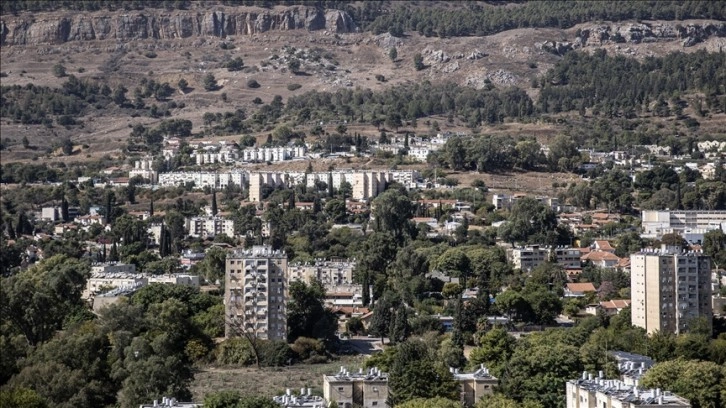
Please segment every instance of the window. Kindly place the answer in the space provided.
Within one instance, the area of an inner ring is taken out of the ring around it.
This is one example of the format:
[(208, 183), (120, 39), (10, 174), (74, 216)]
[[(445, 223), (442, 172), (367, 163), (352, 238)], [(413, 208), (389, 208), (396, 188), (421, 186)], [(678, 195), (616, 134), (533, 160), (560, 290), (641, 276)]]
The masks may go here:
[(342, 387), (338, 387), (338, 391), (341, 392), (343, 392), (344, 388)]
[(372, 404), (372, 406), (377, 406), (378, 404), (378, 402), (377, 401), (373, 401)]

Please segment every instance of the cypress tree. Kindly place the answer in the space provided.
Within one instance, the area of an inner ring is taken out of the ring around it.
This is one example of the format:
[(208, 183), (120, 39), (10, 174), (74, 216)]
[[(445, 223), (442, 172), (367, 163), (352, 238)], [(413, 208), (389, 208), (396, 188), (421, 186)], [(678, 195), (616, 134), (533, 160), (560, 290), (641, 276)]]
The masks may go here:
[(216, 196), (216, 191), (213, 191), (212, 198), (211, 207), (211, 211), (213, 216), (216, 216), (218, 212)]
[(153, 217), (154, 215), (154, 204), (153, 197), (150, 202), (149, 211), (150, 217)]
[(114, 241), (111, 248), (109, 259), (110, 262), (118, 262), (119, 260), (119, 255), (117, 245), (117, 243), (114, 239)]
[(68, 222), (69, 220), (69, 210), (68, 201), (63, 196), (61, 204), (61, 217), (64, 222)]
[(406, 307), (403, 305), (398, 309), (395, 314), (395, 319), (389, 336), (392, 342), (397, 343), (401, 343), (405, 341), (409, 337), (410, 333), (410, 327), (408, 321), (408, 315)]

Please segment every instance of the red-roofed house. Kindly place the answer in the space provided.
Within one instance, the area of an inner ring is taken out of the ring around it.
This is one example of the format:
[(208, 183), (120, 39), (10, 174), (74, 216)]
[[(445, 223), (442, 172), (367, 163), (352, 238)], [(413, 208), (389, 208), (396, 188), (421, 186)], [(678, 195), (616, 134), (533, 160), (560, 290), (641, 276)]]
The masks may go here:
[(588, 305), (586, 309), (586, 313), (593, 315), (597, 315), (599, 310), (603, 310), (608, 316), (612, 316), (618, 314), (625, 308), (629, 307), (632, 301), (628, 299), (614, 299), (607, 301), (602, 301), (598, 304)]
[(593, 265), (598, 266), (604, 268), (613, 268), (617, 267), (618, 263), (620, 262), (620, 258), (613, 254), (609, 252), (603, 251), (593, 251), (589, 253), (582, 256), (581, 260), (584, 262), (590, 261)]
[(567, 283), (564, 292), (564, 297), (582, 297), (589, 293), (595, 293), (596, 289), (592, 283), (586, 282), (588, 283)]
[(613, 253), (615, 252), (615, 248), (612, 247), (609, 241), (605, 240), (596, 240), (593, 244), (593, 246), (596, 250), (608, 252)]

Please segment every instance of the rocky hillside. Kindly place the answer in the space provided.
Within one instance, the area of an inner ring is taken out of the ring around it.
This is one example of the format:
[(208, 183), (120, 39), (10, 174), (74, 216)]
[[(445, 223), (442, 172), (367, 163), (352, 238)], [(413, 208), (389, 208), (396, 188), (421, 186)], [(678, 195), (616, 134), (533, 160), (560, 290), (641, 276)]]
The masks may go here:
[(337, 33), (349, 33), (357, 31), (357, 25), (347, 13), (337, 10), (325, 10), (309, 7), (278, 7), (273, 9), (229, 8), (219, 8), (202, 12), (186, 11), (164, 11), (154, 10), (139, 12), (125, 12), (61, 13), (57, 14), (45, 13), (40, 18), (30, 14), (18, 16), (3, 16), (0, 22), (0, 42), (2, 46), (25, 45), (58, 44), (73, 41), (108, 40), (125, 41), (145, 39), (174, 39), (205, 36), (223, 37), (238, 35), (250, 35), (277, 30), (291, 30), (302, 29), (311, 31), (324, 30)]
[(611, 44), (634, 44), (679, 41), (683, 47), (691, 47), (713, 37), (726, 37), (726, 22), (704, 21), (702, 22), (635, 22), (588, 24), (581, 24), (577, 30), (575, 41), (548, 41), (538, 44), (538, 47), (561, 55), (570, 50), (585, 47), (600, 47)]

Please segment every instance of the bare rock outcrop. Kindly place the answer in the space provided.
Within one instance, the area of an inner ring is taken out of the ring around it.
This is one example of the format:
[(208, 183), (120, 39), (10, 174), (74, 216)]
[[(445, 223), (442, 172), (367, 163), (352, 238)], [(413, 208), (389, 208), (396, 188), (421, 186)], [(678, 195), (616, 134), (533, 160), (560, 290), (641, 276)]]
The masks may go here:
[(4, 46), (50, 44), (57, 44), (73, 41), (107, 40), (126, 41), (144, 39), (170, 39), (211, 36), (223, 38), (232, 35), (250, 35), (277, 30), (326, 30), (337, 33), (349, 33), (358, 31), (356, 24), (346, 12), (338, 10), (324, 10), (317, 8), (300, 6), (273, 10), (255, 9), (241, 7), (208, 11), (169, 11), (151, 10), (136, 12), (107, 12), (69, 13), (60, 16), (56, 14), (42, 13), (36, 15), (4, 16), (0, 19), (0, 45)]
[(574, 48), (593, 46), (599, 46), (611, 43), (627, 43), (634, 44), (652, 42), (681, 40), (684, 47), (692, 46), (713, 36), (720, 37), (726, 37), (726, 22), (689, 23), (677, 22), (639, 22), (635, 23), (603, 24), (589, 25), (579, 30), (578, 35), (573, 44)]

